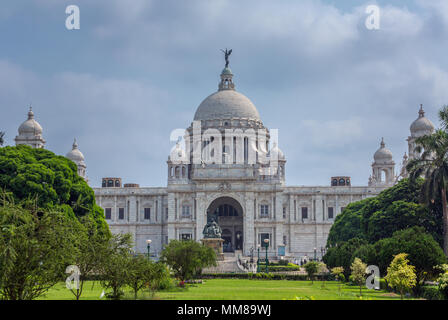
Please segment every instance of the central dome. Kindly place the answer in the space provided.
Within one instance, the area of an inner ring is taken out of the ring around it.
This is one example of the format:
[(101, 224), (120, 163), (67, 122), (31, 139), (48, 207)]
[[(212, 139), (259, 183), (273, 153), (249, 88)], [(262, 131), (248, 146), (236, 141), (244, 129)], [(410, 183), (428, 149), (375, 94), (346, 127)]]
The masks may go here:
[(244, 95), (234, 90), (222, 90), (208, 96), (199, 106), (194, 116), (194, 120), (208, 120), (229, 119), (236, 118), (240, 119), (245, 118), (252, 120), (256, 120), (260, 121), (260, 116), (254, 104)]

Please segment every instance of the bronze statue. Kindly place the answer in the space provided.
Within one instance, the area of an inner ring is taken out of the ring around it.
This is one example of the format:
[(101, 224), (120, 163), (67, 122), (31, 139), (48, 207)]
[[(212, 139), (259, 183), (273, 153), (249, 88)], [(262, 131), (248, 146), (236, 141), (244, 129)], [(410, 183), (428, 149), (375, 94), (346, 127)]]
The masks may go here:
[(216, 217), (212, 216), (205, 226), (203, 230), (203, 234), (204, 238), (221, 238), (222, 231), (216, 221)]
[(229, 56), (231, 55), (232, 51), (232, 49), (228, 50), (226, 49), (225, 51), (221, 49), (221, 50), (225, 55), (225, 60), (226, 62), (225, 67), (227, 68), (229, 64)]

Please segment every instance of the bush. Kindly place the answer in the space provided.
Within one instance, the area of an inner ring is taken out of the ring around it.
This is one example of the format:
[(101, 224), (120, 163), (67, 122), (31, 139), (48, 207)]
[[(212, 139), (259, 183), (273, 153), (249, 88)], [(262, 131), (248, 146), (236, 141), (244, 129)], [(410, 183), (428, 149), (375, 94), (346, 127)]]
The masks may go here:
[(443, 295), (436, 286), (422, 286), (420, 289), (421, 294), (420, 297), (429, 300), (444, 300), (444, 296)]
[(288, 260), (281, 259), (283, 260), (279, 260), (278, 265), (283, 266), (289, 265)]

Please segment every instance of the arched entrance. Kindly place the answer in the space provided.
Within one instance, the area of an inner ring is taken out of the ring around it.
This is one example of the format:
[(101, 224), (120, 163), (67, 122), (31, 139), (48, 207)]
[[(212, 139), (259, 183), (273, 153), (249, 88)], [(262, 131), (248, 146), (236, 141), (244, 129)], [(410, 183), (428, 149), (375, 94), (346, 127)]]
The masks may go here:
[(243, 209), (237, 200), (230, 197), (221, 197), (214, 200), (209, 206), (207, 210), (207, 220), (209, 221), (213, 215), (222, 230), (223, 248), (223, 252), (232, 252), (236, 250), (243, 250), (243, 245), (244, 241), (243, 236)]

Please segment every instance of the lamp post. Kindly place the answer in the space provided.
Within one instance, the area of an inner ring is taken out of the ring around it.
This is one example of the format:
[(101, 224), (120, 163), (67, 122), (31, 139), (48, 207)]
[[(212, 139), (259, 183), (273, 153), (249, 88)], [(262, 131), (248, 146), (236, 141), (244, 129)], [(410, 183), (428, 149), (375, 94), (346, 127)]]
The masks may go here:
[(238, 232), (236, 235), (237, 240), (236, 243), (236, 249), (239, 250), (240, 250), (240, 241), (239, 241), (241, 236)]
[(314, 247), (314, 261), (316, 261), (317, 257), (316, 258), (317, 251), (316, 247), (315, 249)]
[(268, 273), (268, 268), (269, 262), (268, 257), (268, 253), (269, 239), (267, 238), (265, 239), (264, 240), (266, 253), (265, 264), (265, 272)]
[(258, 244), (257, 247), (258, 254), (257, 263), (257, 274), (260, 270), (260, 266), (259, 264), (260, 258), (260, 244)]
[(152, 241), (153, 240), (148, 239), (146, 241), (147, 245), (147, 249), (148, 261), (150, 258), (150, 245)]
[(254, 249), (252, 246), (250, 249), (250, 263), (253, 263), (253, 253)]

